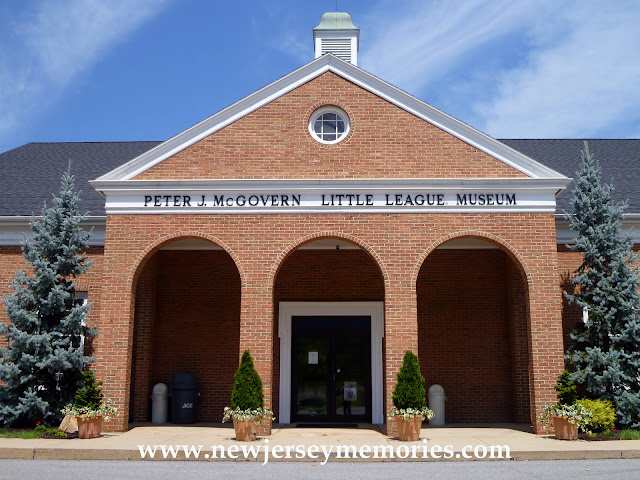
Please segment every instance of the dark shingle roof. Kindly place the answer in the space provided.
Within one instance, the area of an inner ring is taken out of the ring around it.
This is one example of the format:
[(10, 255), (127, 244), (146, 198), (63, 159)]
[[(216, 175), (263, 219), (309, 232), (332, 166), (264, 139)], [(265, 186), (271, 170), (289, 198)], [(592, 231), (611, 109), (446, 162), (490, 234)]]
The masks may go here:
[(80, 205), (83, 212), (88, 212), (92, 216), (105, 215), (104, 198), (93, 189), (88, 182), (123, 164), (155, 146), (161, 142), (96, 142), (94, 143), (30, 143), (4, 153), (0, 154), (0, 215), (39, 215), (44, 202), (50, 203), (53, 193), (59, 191), (61, 178), (71, 159), (71, 172), (76, 178), (76, 189), (81, 190)]
[[(72, 160), (72, 172), (76, 177), (76, 187), (81, 190), (81, 208), (94, 216), (104, 215), (104, 199), (87, 183), (123, 164), (155, 146), (161, 142), (98, 142), (94, 143), (30, 143), (7, 152), (0, 154), (0, 215), (39, 215), (44, 201), (49, 201), (53, 192), (58, 192), (62, 173), (66, 171), (68, 160)], [(629, 199), (629, 213), (640, 213), (640, 139), (626, 140), (596, 139), (588, 140), (590, 149), (599, 160), (602, 167), (604, 181), (613, 183), (616, 188), (614, 196), (616, 200)], [(578, 168), (584, 140), (578, 139), (508, 139), (500, 141), (569, 177), (574, 177)], [(558, 197), (558, 212), (569, 209), (570, 187)]]
[[(617, 201), (628, 199), (629, 203), (628, 213), (640, 213), (640, 139), (588, 139), (588, 143), (590, 151), (599, 162), (602, 169), (602, 180), (606, 183), (612, 183), (615, 188), (613, 198)], [(575, 178), (579, 165), (584, 140), (578, 139), (506, 139), (500, 141), (532, 158), (569, 177)], [(572, 185), (557, 198), (558, 204), (557, 212), (561, 213), (565, 210), (570, 210), (569, 202), (571, 197)]]

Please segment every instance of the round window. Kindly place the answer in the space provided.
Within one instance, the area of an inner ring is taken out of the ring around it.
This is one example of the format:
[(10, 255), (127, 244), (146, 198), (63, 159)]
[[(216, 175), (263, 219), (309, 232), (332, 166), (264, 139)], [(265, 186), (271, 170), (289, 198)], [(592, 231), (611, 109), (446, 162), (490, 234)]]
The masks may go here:
[(333, 144), (337, 143), (346, 137), (350, 128), (350, 123), (348, 115), (341, 109), (331, 106), (323, 107), (315, 111), (311, 116), (309, 122), (309, 130), (312, 136), (318, 141), (325, 144)]

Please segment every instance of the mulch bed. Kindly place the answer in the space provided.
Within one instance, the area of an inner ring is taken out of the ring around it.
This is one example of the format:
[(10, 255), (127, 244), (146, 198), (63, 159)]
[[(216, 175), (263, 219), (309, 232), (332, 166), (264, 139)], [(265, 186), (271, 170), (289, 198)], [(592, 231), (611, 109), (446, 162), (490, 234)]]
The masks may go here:
[(605, 435), (602, 433), (596, 433), (595, 436), (590, 436), (586, 433), (579, 433), (577, 437), (581, 440), (594, 441), (601, 441), (620, 440), (618, 432), (613, 435)]

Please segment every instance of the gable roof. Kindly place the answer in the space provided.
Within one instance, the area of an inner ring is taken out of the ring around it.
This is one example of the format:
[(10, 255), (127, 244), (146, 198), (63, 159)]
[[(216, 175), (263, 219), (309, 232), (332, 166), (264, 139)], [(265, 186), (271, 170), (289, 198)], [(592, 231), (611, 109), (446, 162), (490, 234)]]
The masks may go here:
[[(104, 198), (90, 186), (89, 181), (119, 166), (162, 143), (150, 141), (134, 142), (115, 142), (31, 143), (0, 154), (0, 216), (18, 216), (39, 214), (44, 201), (49, 201), (53, 193), (59, 190), (60, 177), (67, 167), (68, 161), (72, 160), (71, 170), (76, 177), (76, 187), (81, 190), (81, 208), (94, 216), (105, 215)], [(616, 201), (629, 200), (629, 213), (640, 213), (640, 139), (588, 139), (590, 150), (600, 161), (603, 181), (613, 183), (615, 187), (613, 197)], [(574, 177), (578, 167), (584, 139), (501, 139), (499, 141), (570, 177)], [(568, 188), (557, 197), (559, 213), (570, 208), (571, 188)]]
[[(602, 170), (602, 182), (614, 184), (613, 199), (617, 202), (628, 200), (629, 204), (628, 213), (640, 213), (640, 143), (640, 139), (586, 139), (590, 151), (599, 162)], [(505, 139), (500, 141), (569, 177), (575, 178), (579, 165), (584, 139)], [(557, 213), (571, 210), (570, 201), (573, 192), (571, 185), (556, 197), (557, 205)]]
[(96, 179), (97, 182), (130, 180), (143, 172), (268, 103), (319, 76), (326, 72), (330, 71), (460, 139), (532, 178), (558, 179), (565, 178), (563, 175), (439, 110), (361, 69), (330, 54), (326, 54), (268, 85), (148, 151)]
[(76, 178), (76, 189), (81, 190), (80, 203), (81, 210), (93, 216), (105, 216), (104, 198), (90, 186), (89, 181), (113, 169), (161, 143), (162, 142), (98, 142), (86, 143), (80, 142), (64, 143), (30, 143), (0, 154), (0, 216), (21, 216), (40, 215), (44, 202), (50, 203), (52, 194), (59, 191), (61, 178), (71, 160), (71, 172)]
[[(39, 215), (44, 201), (50, 201), (52, 193), (59, 191), (60, 177), (72, 159), (71, 171), (76, 177), (76, 187), (82, 191), (80, 201), (81, 209), (93, 216), (105, 216), (104, 198), (90, 186), (89, 181), (148, 151), (163, 142), (141, 141), (135, 142), (53, 143), (31, 143), (0, 154), (0, 216), (20, 216)], [(590, 150), (600, 161), (605, 182), (613, 182), (615, 189), (613, 196), (616, 201), (629, 200), (629, 213), (640, 213), (640, 139), (589, 139)], [(502, 139), (501, 142), (570, 177), (574, 177), (578, 167), (584, 139)], [(557, 197), (558, 213), (570, 209), (571, 187)]]

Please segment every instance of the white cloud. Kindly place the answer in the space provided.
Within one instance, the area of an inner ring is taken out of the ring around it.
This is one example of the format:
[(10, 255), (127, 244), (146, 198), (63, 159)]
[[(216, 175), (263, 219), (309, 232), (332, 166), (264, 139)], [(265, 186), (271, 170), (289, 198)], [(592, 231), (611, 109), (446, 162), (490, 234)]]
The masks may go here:
[(495, 1), (473, 0), (462, 2), (417, 1), (410, 2), (384, 2), (374, 9), (366, 21), (370, 23), (362, 34), (360, 64), (367, 70), (378, 75), (392, 83), (412, 92), (420, 91), (446, 74), (469, 60), (479, 48), (510, 32), (516, 25), (535, 12), (535, 3), (528, 1), (513, 2), (508, 0)]
[(33, 9), (14, 13), (14, 17), (5, 24), (3, 28), (11, 28), (10, 41), (0, 56), (0, 140), (17, 127), (24, 127), (32, 117), (54, 102), (80, 73), (88, 70), (112, 48), (124, 40), (139, 27), (166, 7), (170, 0), (39, 0)]
[(473, 0), (457, 2), (383, 0), (364, 21), (360, 66), (445, 110), (449, 113), (498, 138), (521, 137), (633, 137), (640, 128), (640, 30), (640, 3), (634, 0), (611, 2), (577, 0), (570, 2), (542, 1), (495, 1)]
[(620, 3), (612, 3), (616, 8), (607, 7), (566, 10), (560, 13), (566, 21), (563, 35), (555, 44), (533, 49), (529, 54), (529, 60), (524, 66), (504, 72), (499, 78), (497, 94), (488, 101), (475, 103), (475, 109), (483, 114), (487, 133), (505, 138), (516, 137), (566, 137), (631, 136), (637, 133), (640, 123), (640, 35), (638, 24), (640, 17), (640, 4), (634, 3), (624, 6)]

